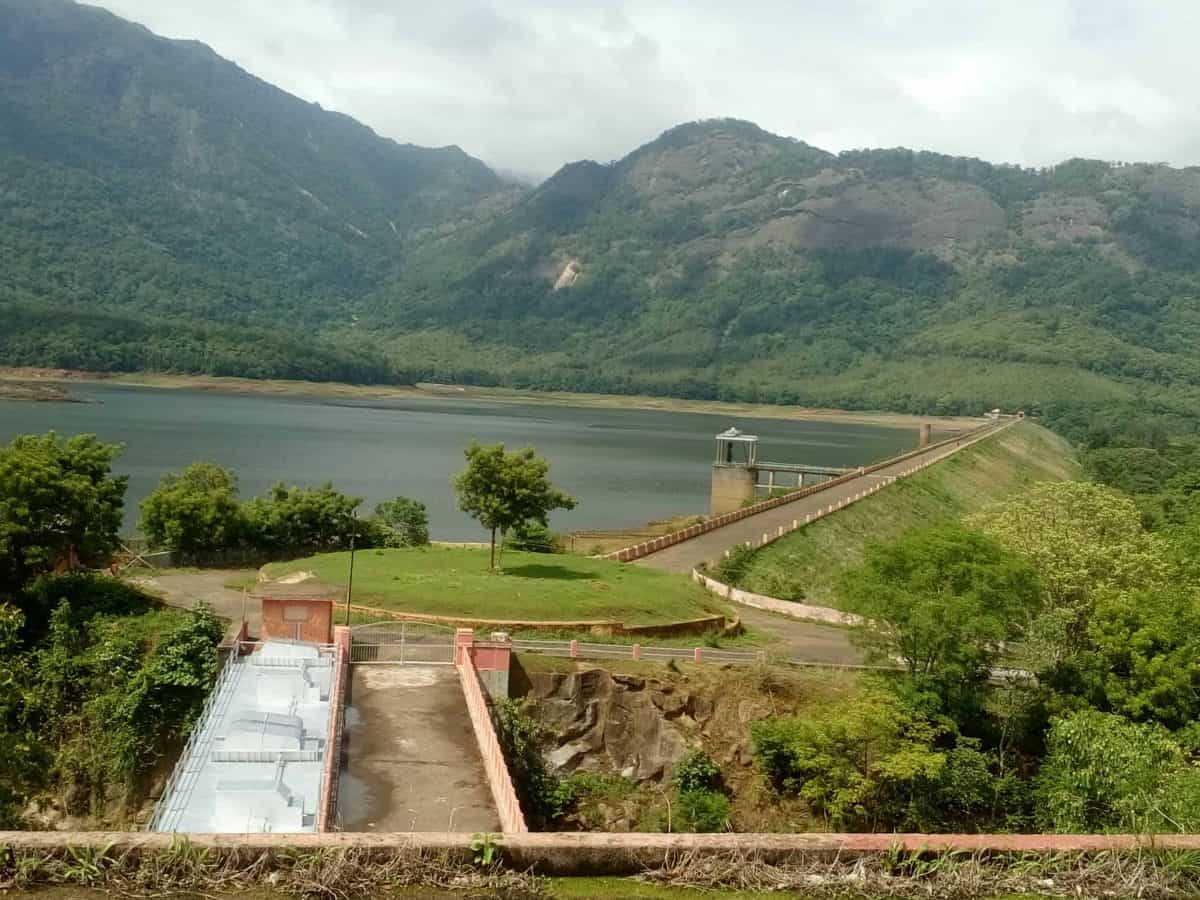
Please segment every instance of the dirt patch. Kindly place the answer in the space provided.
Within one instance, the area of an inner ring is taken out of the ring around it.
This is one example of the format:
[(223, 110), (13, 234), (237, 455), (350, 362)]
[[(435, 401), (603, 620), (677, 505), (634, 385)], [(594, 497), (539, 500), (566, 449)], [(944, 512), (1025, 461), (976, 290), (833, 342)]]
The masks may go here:
[(310, 571), (301, 571), (286, 575), (276, 580), (275, 583), (280, 584), (290, 585), (302, 583), (315, 579), (316, 577), (314, 573)]
[(255, 570), (203, 570), (192, 572), (161, 572), (130, 577), (132, 582), (148, 592), (160, 597), (167, 605), (190, 610), (201, 603), (208, 605), (215, 614), (228, 622), (225, 638), (229, 640), (236, 636), (244, 616), (248, 624), (250, 634), (256, 635), (261, 632), (261, 603), (247, 593), (229, 588), (226, 584), (254, 580)]

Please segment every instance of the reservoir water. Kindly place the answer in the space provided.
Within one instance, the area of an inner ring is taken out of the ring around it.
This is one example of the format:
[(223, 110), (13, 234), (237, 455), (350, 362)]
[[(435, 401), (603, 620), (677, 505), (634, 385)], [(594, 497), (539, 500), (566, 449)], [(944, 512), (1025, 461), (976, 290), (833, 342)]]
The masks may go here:
[(243, 498), (261, 493), (273, 483), (316, 484), (331, 481), (337, 488), (366, 499), (365, 512), (382, 500), (403, 494), (423, 501), (429, 508), (432, 537), (449, 540), (483, 540), (483, 529), (456, 508), (449, 478), (464, 465), (462, 450), (473, 438), (484, 443), (504, 442), (510, 449), (532, 445), (551, 462), (551, 479), (578, 499), (576, 511), (555, 513), (551, 525), (557, 530), (624, 528), (676, 514), (704, 513), (708, 510), (713, 436), (731, 426), (759, 435), (761, 460), (847, 467), (865, 464), (916, 446), (916, 429), (613, 408), (605, 409), (448, 398), (346, 401), (83, 384), (71, 386), (72, 395), (88, 403), (40, 403), (0, 400), (0, 443), (20, 433), (97, 434), (101, 439), (126, 445), (115, 469), (130, 477), (124, 526), (131, 533), (137, 525), (137, 504), (165, 474), (198, 460), (213, 461), (237, 471)]

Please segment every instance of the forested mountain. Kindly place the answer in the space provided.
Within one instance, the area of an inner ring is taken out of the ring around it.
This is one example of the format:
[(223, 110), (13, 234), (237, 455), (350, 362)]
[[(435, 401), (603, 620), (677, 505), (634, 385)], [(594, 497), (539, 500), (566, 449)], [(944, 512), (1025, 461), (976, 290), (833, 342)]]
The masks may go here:
[[(363, 379), (391, 377), (383, 357), (350, 341), (339, 346), (319, 334), (330, 325), (352, 322), (354, 300), (397, 278), (412, 247), (454, 228), (492, 201), (503, 203), (508, 187), (487, 166), (456, 148), (432, 149), (394, 143), (351, 119), (297, 99), (248, 74), (199, 43), (164, 39), (102, 10), (61, 0), (0, 0), (0, 296), (6, 324), (0, 343), (5, 360), (92, 368), (173, 368), (241, 374)], [(309, 334), (302, 355), (290, 330)]]
[(1104, 408), (1114, 417), (1190, 419), (1200, 399), (1200, 170), (1079, 160), (1038, 171), (900, 149), (830, 153), (732, 119), (681, 125), (615, 163), (573, 162), (534, 190), (510, 184), (457, 148), (433, 150), (401, 145), (260, 82), (199, 44), (164, 40), (106, 13), (60, 0), (0, 0), (0, 313), (12, 327), (0, 331), (0, 362), (103, 369), (139, 369), (380, 381), (423, 379), (936, 412), (973, 412), (1000, 404), (1082, 421)]
[[(1073, 160), (1045, 171), (899, 149), (830, 153), (764, 132), (750, 123), (728, 120), (681, 125), (611, 166), (580, 162), (567, 166), (500, 219), (444, 245), (429, 245), (417, 269), (432, 273), (425, 283), (382, 292), (373, 313), (409, 335), (396, 342), (406, 348), (454, 347), (442, 358), (449, 373), (465, 345), (489, 348), (472, 363), (507, 382), (537, 387), (627, 391), (928, 412), (977, 412), (998, 404), (1084, 420), (1100, 407), (1119, 418), (1189, 417), (1200, 396), (1200, 170)], [(573, 285), (553, 287), (572, 260)], [(410, 332), (442, 328), (440, 342)]]

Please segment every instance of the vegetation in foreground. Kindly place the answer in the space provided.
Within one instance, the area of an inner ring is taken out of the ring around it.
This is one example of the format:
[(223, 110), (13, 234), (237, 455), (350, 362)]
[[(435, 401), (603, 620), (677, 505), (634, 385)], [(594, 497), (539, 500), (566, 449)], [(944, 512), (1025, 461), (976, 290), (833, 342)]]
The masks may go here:
[[(355, 553), (354, 602), (396, 611), (490, 619), (552, 621), (613, 620), (635, 625), (693, 619), (725, 610), (710, 595), (688, 578), (624, 564), (569, 555), (506, 551), (501, 572), (488, 571), (488, 550), (436, 546), (420, 549), (378, 549)], [(331, 553), (265, 567), (272, 579), (309, 571), (323, 584), (345, 588), (349, 573), (349, 553)]]
[(126, 481), (110, 471), (120, 447), (102, 444), (89, 436), (64, 440), (53, 435), (20, 437), (0, 450), (0, 760), (0, 827), (54, 827), (69, 822), (82, 827), (128, 825), (147, 793), (147, 778), (191, 728), (216, 673), (216, 646), (224, 627), (204, 608), (191, 613), (162, 609), (158, 602), (115, 578), (84, 573), (54, 574), (58, 570), (105, 564), (116, 545)]
[(839, 602), (836, 586), (840, 576), (860, 563), (869, 540), (891, 540), (914, 528), (953, 520), (1041, 481), (1077, 478), (1081, 472), (1066, 441), (1028, 420), (893, 485), (886, 490), (805, 527), (755, 552), (735, 551), (716, 576), (743, 589), (783, 599), (823, 606), (837, 606)]
[(1027, 900), (1034, 897), (1140, 897), (1149, 900), (1200, 896), (1199, 862), (1194, 853), (1146, 850), (1115, 854), (957, 855), (936, 858), (896, 851), (859, 859), (805, 860), (789, 865), (771, 865), (753, 854), (704, 853), (679, 855), (635, 878), (545, 878), (504, 868), (502, 839), (493, 845), (495, 861), (410, 850), (279, 851), (245, 860), (232, 854), (204, 853), (183, 842), (165, 851), (135, 855), (80, 849), (58, 856), (16, 851), (0, 862), (0, 891), (32, 900), (94, 900), (114, 896), (150, 896), (181, 900), (281, 900), (286, 897), (354, 900), (379, 897), (400, 900), (431, 900), (467, 896), (485, 900), (581, 900), (587, 898), (647, 900), (700, 900), (704, 898), (758, 900), (786, 895), (801, 900), (879, 900), (883, 898), (927, 898), (933, 900)]
[[(853, 637), (877, 661), (901, 660), (906, 670), (895, 675), (860, 677), (837, 697), (772, 685), (772, 708), (762, 716), (738, 697), (743, 748), (725, 756), (712, 746), (712, 727), (679, 733), (720, 765), (697, 816), (676, 816), (669, 827), (903, 832), (958, 831), (1193, 833), (1200, 830), (1200, 619), (1200, 568), (1194, 563), (1200, 540), (1200, 454), (1183, 442), (1159, 448), (1115, 447), (1085, 453), (1084, 464), (1111, 482), (1149, 487), (1136, 498), (1094, 481), (1037, 482), (963, 519), (910, 530), (890, 541), (867, 542), (860, 563), (837, 578), (838, 604), (866, 620)], [(611, 804), (647, 788), (584, 765), (587, 771), (550, 781), (552, 796)], [(733, 817), (722, 818), (720, 794), (731, 792)], [(685, 806), (677, 769), (673, 804)], [(739, 770), (750, 759), (756, 776), (749, 782)], [(653, 785), (641, 801), (652, 806)]]

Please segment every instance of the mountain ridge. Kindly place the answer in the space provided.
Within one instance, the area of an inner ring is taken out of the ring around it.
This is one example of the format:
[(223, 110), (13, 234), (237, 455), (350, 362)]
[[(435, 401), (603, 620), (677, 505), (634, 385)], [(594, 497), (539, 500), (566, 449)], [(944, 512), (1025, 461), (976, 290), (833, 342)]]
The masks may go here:
[(197, 42), (168, 40), (110, 14), (63, 0), (0, 1), (0, 247), (9, 277), (0, 286), (0, 312), (13, 326), (0, 336), (0, 363), (370, 382), (438, 381), (945, 413), (1018, 405), (1080, 426), (1101, 410), (1112, 419), (1192, 420), (1200, 387), (1200, 169), (1075, 159), (1041, 170), (908, 149), (827, 151), (734, 118), (681, 123), (613, 162), (572, 161), (534, 188), (514, 184), (457, 147), (423, 148), (382, 137), (349, 116), (324, 110), (259, 80)]

